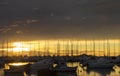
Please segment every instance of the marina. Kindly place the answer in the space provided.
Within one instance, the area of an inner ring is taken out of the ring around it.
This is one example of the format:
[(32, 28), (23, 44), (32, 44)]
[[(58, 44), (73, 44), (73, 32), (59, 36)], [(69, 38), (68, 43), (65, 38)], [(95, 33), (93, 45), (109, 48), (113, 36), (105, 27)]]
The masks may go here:
[[(48, 75), (55, 76), (82, 76), (80, 75), (87, 76), (119, 76), (120, 74), (120, 57), (118, 52), (119, 50), (119, 44), (120, 44), (119, 40), (116, 40), (116, 43), (113, 43), (114, 40), (104, 40), (103, 42), (97, 41), (69, 41), (69, 45), (68, 42), (68, 41), (60, 41), (55, 41), (51, 43), (49, 42), (51, 41), (40, 41), (32, 43), (22, 42), (4, 43), (2, 47), (4, 47), (1, 53), (0, 62), (1, 72), (1, 76), (16, 76), (16, 74), (19, 76), (50, 76)], [(29, 50), (23, 49), (23, 47), (25, 48), (29, 48)], [(14, 46), (14, 48), (8, 48), (12, 46)], [(34, 47), (31, 47), (31, 45), (34, 45)], [(45, 52), (41, 52), (42, 49)], [(53, 46), (50, 46), (54, 44), (54, 48)], [(54, 52), (51, 52), (51, 48), (52, 50)], [(104, 52), (100, 50), (105, 50)], [(42, 45), (40, 44), (43, 43)], [(6, 43), (6, 47), (5, 45)]]
[(87, 75), (92, 76), (105, 76), (109, 75), (110, 76), (114, 76), (115, 75), (112, 75), (113, 74), (118, 74), (116, 75), (115, 76), (120, 76), (118, 75), (120, 75), (120, 67), (117, 62), (117, 65), (115, 61), (117, 58), (116, 59), (112, 59), (110, 56), (109, 59), (106, 59), (106, 57), (95, 57), (95, 59), (93, 59), (93, 56), (86, 55), (87, 59), (90, 59), (88, 60), (87, 60), (82, 63), (80, 61), (85, 59), (82, 59), (84, 55), (80, 56), (76, 62), (67, 62), (71, 60), (71, 56), (69, 59), (68, 56), (66, 60), (61, 59), (64, 57), (60, 58), (59, 56), (57, 60), (57, 57), (52, 57), (46, 58), (46, 57), (42, 59), (37, 61), (38, 62), (23, 62), (19, 63), (21, 62), (6, 63), (4, 64), (5, 66), (3, 70), (1, 67), (1, 76), (9, 76), (7, 75), (16, 76), (14, 75), (19, 74), (21, 76), (41, 76), (39, 75), (49, 76), (50, 74), (54, 76), (70, 76), (68, 75), (78, 76), (82, 75), (87, 76)]
[(0, 0), (0, 76), (120, 76), (120, 0)]
[[(6, 71), (1, 68), (0, 71), (0, 75), (3, 76), (15, 76), (17, 74), (19, 76), (42, 76), (40, 75), (49, 76), (49, 75), (56, 76), (70, 76), (68, 75), (72, 76), (70, 75), (75, 76), (82, 76), (80, 75), (89, 76), (119, 76), (120, 74), (120, 67), (115, 65), (113, 68), (114, 69), (107, 68), (101, 69), (103, 68), (88, 68), (84, 69), (84, 68), (78, 65), (75, 66), (78, 66), (75, 71), (69, 71), (69, 73), (67, 68), (67, 70), (65, 69), (64, 68), (62, 72), (61, 69), (56, 71), (52, 71), (51, 69), (47, 69), (43, 68), (45, 69), (42, 68), (42, 70), (39, 66), (40, 69), (37, 68), (36, 70), (30, 69), (29, 68), (29, 72), (25, 70), (21, 69), (23, 70), (17, 68), (11, 69), (10, 69), (7, 71)], [(77, 63), (74, 64), (73, 62), (71, 63), (75, 65)], [(71, 65), (71, 67), (75, 67), (73, 66)]]

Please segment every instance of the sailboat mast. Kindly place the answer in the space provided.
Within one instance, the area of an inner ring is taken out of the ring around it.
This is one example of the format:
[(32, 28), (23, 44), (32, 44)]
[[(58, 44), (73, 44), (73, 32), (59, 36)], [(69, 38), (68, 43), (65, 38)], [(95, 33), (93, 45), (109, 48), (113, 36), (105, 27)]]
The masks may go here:
[(49, 49), (48, 45), (49, 47), (49, 42), (47, 41), (45, 42), (46, 44), (45, 48), (46, 46), (46, 56), (50, 55), (49, 54)]
[(119, 44), (118, 43), (119, 50), (119, 57), (120, 55), (120, 38), (118, 42)]
[(44, 56), (46, 56), (46, 41), (45, 39), (44, 50)]
[(78, 51), (81, 56), (82, 50), (82, 45), (80, 40), (79, 44), (80, 48), (79, 47), (80, 51)]
[(105, 51), (106, 53), (105, 44), (105, 40), (103, 40), (103, 46), (104, 56), (106, 56)]
[(71, 42), (71, 56), (73, 56), (73, 42)]
[(7, 41), (7, 55), (5, 56), (9, 56), (8, 53), (8, 39)]
[(12, 43), (10, 39), (10, 52), (11, 56), (13, 56), (12, 47)]
[(76, 56), (80, 55), (79, 54), (78, 52), (79, 50), (79, 45), (77, 40), (76, 49)]
[(95, 56), (95, 40), (93, 40), (93, 46), (94, 58)]
[(2, 42), (2, 55), (1, 55), (3, 58), (4, 54), (4, 42)]
[(39, 40), (39, 56), (41, 56), (41, 42)]
[(86, 45), (85, 49), (86, 47), (85, 51), (86, 49), (86, 55), (87, 53), (87, 49), (88, 51), (87, 46), (88, 48), (87, 44), (87, 40), (85, 40), (85, 45)]
[(116, 49), (115, 44), (115, 39), (114, 41), (114, 57), (116, 55), (115, 52), (115, 47)]
[(100, 57), (101, 50), (100, 49), (100, 40), (98, 44), (98, 45), (99, 57)]
[(108, 38), (107, 40), (107, 51), (108, 59), (110, 56), (110, 46)]
[(57, 48), (57, 56), (60, 56), (60, 44), (58, 39)]
[(69, 56), (69, 42), (67, 40), (66, 47), (66, 53), (67, 55), (65, 56)]

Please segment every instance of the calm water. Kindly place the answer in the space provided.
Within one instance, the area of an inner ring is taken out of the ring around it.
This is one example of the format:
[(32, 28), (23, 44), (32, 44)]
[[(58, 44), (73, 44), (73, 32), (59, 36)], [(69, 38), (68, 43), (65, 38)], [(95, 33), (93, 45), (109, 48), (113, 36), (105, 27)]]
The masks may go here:
[[(115, 70), (111, 69), (90, 69), (82, 70), (82, 71), (78, 73), (74, 72), (63, 72), (65, 73), (61, 72), (63, 73), (59, 72), (58, 71), (57, 76), (120, 76), (120, 68), (119, 68)], [(30, 72), (30, 74), (26, 74), (24, 71), (24, 76), (38, 76), (37, 73), (38, 72)], [(67, 66), (72, 67), (73, 67), (79, 64), (80, 63), (75, 62), (77, 63), (67, 63)], [(3, 69), (0, 69), (0, 76), (4, 76), (4, 72)], [(81, 69), (83, 69), (82, 67)], [(50, 76), (49, 74), (48, 76)], [(16, 76), (16, 75), (15, 74), (15, 76)]]
[[(60, 76), (120, 76), (120, 72), (116, 72), (112, 70), (108, 69), (92, 69), (88, 71), (84, 71), (78, 74), (75, 73), (77, 72), (73, 72), (69, 73), (71, 72), (67, 73), (67, 72), (62, 73), (58, 72), (57, 75)], [(0, 76), (4, 76), (4, 74), (3, 69), (0, 69)], [(36, 74), (31, 74), (29, 75), (23, 75), (26, 76), (39, 76)], [(48, 74), (48, 76), (49, 76), (49, 75)]]

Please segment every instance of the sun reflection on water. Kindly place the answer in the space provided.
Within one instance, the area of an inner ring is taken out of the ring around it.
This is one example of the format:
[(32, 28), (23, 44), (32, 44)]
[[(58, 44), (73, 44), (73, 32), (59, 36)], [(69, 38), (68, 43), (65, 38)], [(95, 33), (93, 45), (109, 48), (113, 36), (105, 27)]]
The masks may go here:
[(17, 62), (19, 63), (10, 63), (7, 65), (14, 66), (21, 66), (29, 64), (26, 62), (27, 63)]

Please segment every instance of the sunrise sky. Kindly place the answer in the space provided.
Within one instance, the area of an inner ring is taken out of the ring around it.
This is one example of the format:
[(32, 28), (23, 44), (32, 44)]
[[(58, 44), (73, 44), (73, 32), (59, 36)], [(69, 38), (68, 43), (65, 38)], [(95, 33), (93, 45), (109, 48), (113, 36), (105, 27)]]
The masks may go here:
[[(0, 49), (1, 51), (5, 50), (4, 51), (5, 56), (9, 51), (9, 56), (14, 55), (41, 55), (46, 54), (47, 56), (49, 52), (49, 55), (56, 55), (54, 54), (58, 55), (60, 53), (60, 55), (68, 55), (68, 52), (70, 56), (73, 50), (73, 55), (78, 55), (85, 54), (94, 55), (94, 54), (98, 56), (108, 55), (113, 56), (115, 55), (116, 56), (120, 55), (120, 40), (96, 40), (92, 41), (94, 40), (81, 41), (77, 40), (78, 41), (72, 40), (55, 40), (47, 41), (49, 40), (43, 41), (45, 40), (39, 41), (39, 40), (37, 41), (26, 41), (22, 42), (24, 41), (15, 42), (9, 41), (6, 43), (6, 42), (2, 44), (1, 43), (1, 48), (3, 49)], [(59, 50), (60, 52), (58, 52)]]
[[(70, 46), (72, 44), (68, 41), (72, 41), (74, 44), (75, 47), (76, 45), (76, 41), (80, 41), (78, 42), (82, 44), (79, 46), (79, 50), (85, 51), (85, 46), (86, 48), (85, 42), (87, 39), (87, 49), (88, 51), (93, 49), (93, 44), (89, 42), (95, 40), (95, 44), (96, 46), (95, 50), (98, 50), (103, 51), (104, 45), (105, 43), (105, 48), (104, 50), (105, 52), (107, 47), (106, 40), (109, 40), (109, 46), (111, 51), (116, 50), (114, 51), (119, 51), (120, 27), (120, 0), (0, 0), (0, 38), (1, 50), (3, 50), (2, 48), (2, 44), (5, 44), (4, 51), (5, 50), (9, 49), (9, 45), (6, 49), (6, 40), (11, 41), (13, 43), (9, 42), (9, 44), (14, 44), (10, 47), (12, 51), (22, 51), (22, 50), (26, 51), (33, 50), (33, 46), (31, 49), (30, 44), (31, 46), (33, 41), (35, 46), (34, 50), (42, 49), (43, 52), (44, 46), (45, 40), (49, 41), (50, 48), (49, 48), (51, 52), (55, 52), (54, 51), (58, 42), (59, 39), (61, 44), (63, 43), (63, 40), (65, 44), (69, 43)], [(38, 46), (37, 41), (40, 41), (40, 43), (41, 47), (36, 47)], [(114, 48), (114, 42), (115, 40), (115, 45), (116, 47)], [(60, 48), (64, 50), (66, 50), (62, 48), (63, 44)], [(44, 42), (41, 43), (41, 41), (44, 41)], [(100, 47), (98, 46), (100, 43)], [(17, 42), (17, 44), (14, 43)], [(21, 47), (22, 44), (22, 49)]]
[(119, 5), (120, 0), (0, 0), (0, 39), (11, 39), (15, 40), (16, 39), (25, 40), (52, 39), (91, 39), (95, 38), (98, 39), (102, 39), (107, 38), (116, 39), (120, 38), (120, 34), (119, 36), (120, 30), (119, 31), (120, 27), (120, 3)]

